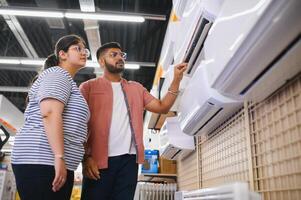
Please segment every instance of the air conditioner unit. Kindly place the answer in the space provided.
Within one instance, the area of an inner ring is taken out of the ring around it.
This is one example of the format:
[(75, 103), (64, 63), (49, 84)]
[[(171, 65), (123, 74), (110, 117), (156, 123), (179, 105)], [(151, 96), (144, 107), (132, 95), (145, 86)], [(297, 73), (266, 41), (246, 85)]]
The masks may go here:
[(173, 64), (174, 60), (174, 42), (170, 41), (168, 42), (170, 43), (168, 43), (166, 48), (162, 49), (163, 50), (162, 52), (163, 56), (162, 54), (162, 59), (160, 59), (160, 65), (162, 66), (163, 70), (168, 70), (169, 66)]
[(183, 14), (187, 4), (187, 2), (192, 3), (187, 0), (174, 0), (172, 1), (173, 5), (173, 11), (175, 16), (178, 20), (182, 20), (181, 19), (183, 16)]
[(179, 191), (175, 193), (175, 200), (197, 200), (206, 199), (215, 200), (261, 200), (261, 198), (259, 194), (255, 192), (250, 191), (248, 187), (248, 183), (242, 182), (236, 182), (229, 184), (215, 187), (207, 188), (200, 189), (191, 191)]
[(184, 62), (188, 63), (186, 74), (190, 76), (193, 74), (196, 68), (204, 58), (204, 53), (203, 49), (204, 43), (210, 28), (212, 24), (209, 20), (202, 16), (199, 20), (195, 29), (195, 31), (191, 40), (188, 47), (184, 57)]
[[(301, 0), (281, 1), (274, 1), (270, 0), (266, 1), (243, 1), (239, 2), (232, 0), (226, 1), (220, 14), (212, 28), (210, 33), (206, 40), (205, 49), (206, 59), (213, 60), (207, 67), (211, 86), (223, 94), (232, 98), (259, 101), (267, 97), (287, 81), (301, 71), (301, 49), (300, 45), (301, 19)], [(232, 6), (235, 1), (236, 7)]]
[(161, 156), (167, 159), (174, 160), (180, 159), (185, 157), (195, 149), (195, 143), (194, 138), (193, 136), (189, 136), (185, 134), (181, 131), (179, 123), (177, 119), (177, 117), (168, 117), (165, 122), (160, 131), (160, 156)]
[(179, 106), (179, 118), (181, 129), (183, 132), (189, 135), (199, 135), (204, 133), (208, 133), (212, 132), (215, 128), (223, 122), (242, 106), (241, 102), (228, 98), (224, 96), (219, 93), (214, 89), (210, 88), (206, 75), (205, 70), (206, 65), (201, 64), (196, 70), (194, 74), (186, 87), (184, 92), (182, 96), (181, 102)]
[[(173, 12), (171, 14), (170, 19), (166, 31), (160, 55), (159, 63), (159, 67), (160, 65), (164, 71), (168, 70), (169, 66), (173, 64), (174, 62), (174, 52), (178, 52), (174, 49), (175, 41), (177, 41), (177, 35), (181, 22), (180, 22), (177, 20), (173, 20), (174, 15), (176, 15), (173, 10)], [(183, 1), (184, 4), (187, 1)]]
[[(174, 76), (174, 65), (171, 65), (168, 69), (164, 74), (164, 81), (162, 87), (160, 91), (160, 95), (162, 99), (168, 92), (168, 90), (173, 80)], [(171, 108), (170, 111), (178, 111), (178, 107), (181, 100), (181, 97), (186, 86), (189, 80), (189, 78), (185, 76), (184, 76), (180, 84), (179, 89), (179, 93), (177, 97), (175, 102)]]
[(24, 114), (14, 105), (4, 96), (0, 94), (0, 127), (1, 125), (5, 126), (10, 135), (15, 135), (17, 131), (21, 128), (24, 122)]
[(204, 53), (203, 49), (204, 43), (213, 21), (214, 21), (223, 3), (223, 0), (205, 1), (199, 1), (194, 5), (190, 5), (191, 9), (184, 14), (181, 22), (178, 27), (179, 30), (177, 34), (178, 38), (175, 42), (175, 50), (178, 52), (175, 52), (175, 63), (184, 61), (188, 63), (188, 68), (186, 73), (190, 76), (194, 73), (195, 69), (200, 63), (204, 58)]
[[(181, 16), (180, 21), (176, 22), (176, 26), (173, 28), (169, 34), (175, 36), (173, 37), (174, 45), (174, 63), (179, 63), (183, 62), (183, 59), (186, 51), (194, 32), (196, 26), (203, 12), (202, 2), (198, 0), (192, 0), (188, 2), (190, 3), (186, 3), (185, 9), (183, 11), (182, 18)], [(174, 22), (170, 22), (168, 23), (172, 23)]]

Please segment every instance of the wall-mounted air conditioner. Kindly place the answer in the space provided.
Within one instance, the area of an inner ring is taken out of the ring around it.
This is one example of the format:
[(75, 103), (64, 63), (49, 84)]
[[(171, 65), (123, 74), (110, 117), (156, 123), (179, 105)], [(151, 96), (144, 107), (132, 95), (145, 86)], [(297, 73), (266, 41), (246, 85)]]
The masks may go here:
[(174, 60), (174, 44), (175, 38), (176, 36), (174, 34), (176, 28), (177, 30), (177, 26), (178, 24), (174, 22), (169, 22), (168, 24), (164, 38), (160, 55), (159, 63), (158, 65), (165, 71), (168, 69), (171, 64), (173, 64)]
[(174, 42), (170, 41), (169, 42), (166, 47), (163, 52), (162, 50), (162, 55), (160, 59), (160, 64), (165, 71), (168, 70), (169, 66), (173, 64), (174, 60)]
[(174, 0), (172, 1), (173, 7), (172, 11), (175, 13), (173, 13), (178, 20), (181, 20), (183, 16), (183, 14), (185, 10), (187, 3), (187, 2), (191, 3), (187, 0)]
[[(281, 1), (274, 1), (270, 0), (266, 1), (238, 1), (230, 0), (225, 2), (219, 16), (212, 27), (205, 44), (205, 51), (206, 59), (214, 61), (207, 65), (207, 68), (211, 86), (223, 94), (232, 98), (259, 101), (267, 97), (287, 81), (301, 71), (301, 49), (300, 44), (301, 22), (301, 11), (301, 0)], [(235, 1), (236, 7), (232, 6)]]
[[(183, 62), (183, 59), (186, 51), (194, 32), (196, 26), (203, 12), (202, 2), (198, 0), (191, 0), (187, 2), (181, 18), (180, 21), (178, 21), (169, 34), (175, 36), (173, 37), (174, 45), (174, 58), (175, 62), (173, 63), (179, 63)], [(171, 23), (173, 22), (169, 22), (169, 24)]]
[(194, 5), (190, 5), (191, 10), (188, 11), (183, 14), (182, 22), (179, 24), (178, 29), (180, 29), (177, 34), (178, 36), (175, 42), (175, 50), (177, 50), (175, 53), (175, 63), (184, 61), (188, 63), (188, 67), (187, 74), (191, 77), (196, 68), (204, 58), (204, 54), (203, 47), (208, 33), (213, 22), (218, 14), (221, 7), (223, 3), (223, 0), (206, 0), (204, 1), (199, 1)]
[(204, 58), (204, 53), (203, 49), (204, 43), (210, 28), (212, 24), (209, 20), (204, 17), (201, 17), (198, 22), (196, 26), (195, 30), (185, 54), (184, 58), (184, 62), (188, 63), (186, 74), (190, 76), (192, 76), (192, 75), (197, 67)]
[[(162, 87), (160, 91), (160, 95), (161, 99), (168, 93), (168, 90), (173, 80), (174, 76), (174, 65), (171, 65), (168, 69), (164, 74), (164, 81)], [(175, 111), (175, 113), (178, 109), (179, 104), (181, 100), (181, 97), (186, 86), (188, 82), (189, 78), (189, 77), (184, 76), (180, 84), (179, 89), (179, 93), (177, 97), (175, 102), (170, 110), (171, 111)]]
[(189, 136), (185, 134), (181, 131), (179, 123), (177, 117), (168, 117), (165, 122), (160, 131), (160, 155), (165, 158), (167, 159), (174, 160), (181, 159), (188, 155), (190, 153), (195, 149), (195, 143), (194, 138), (193, 136)]
[(215, 129), (219, 125), (223, 122), (242, 106), (241, 102), (228, 98), (224, 96), (219, 93), (214, 89), (210, 88), (206, 75), (205, 70), (206, 65), (201, 64), (196, 70), (194, 74), (187, 85), (184, 92), (182, 96), (181, 102), (179, 106), (179, 118), (181, 129), (183, 132), (189, 135), (199, 135), (205, 133), (209, 133)]
[(4, 96), (0, 94), (0, 126), (2, 125), (6, 127), (7, 131), (12, 135), (15, 135), (17, 131), (21, 128), (24, 122), (24, 114), (14, 105)]

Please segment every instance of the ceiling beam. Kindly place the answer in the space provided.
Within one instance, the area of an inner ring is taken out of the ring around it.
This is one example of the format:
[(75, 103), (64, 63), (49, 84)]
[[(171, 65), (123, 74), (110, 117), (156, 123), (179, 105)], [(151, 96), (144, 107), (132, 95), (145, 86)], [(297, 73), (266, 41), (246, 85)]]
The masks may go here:
[[(29, 58), (37, 58), (39, 57), (37, 53), (32, 45), (29, 40), (23, 29), (15, 16), (13, 16), (3, 15), (3, 17), (16, 38), (26, 54)], [(0, 0), (1, 7), (2, 6), (8, 6), (8, 3), (5, 1), (7, 0)]]
[[(98, 21), (92, 20), (84, 20), (84, 30), (85, 30), (91, 54), (92, 61), (93, 61), (97, 62), (96, 53), (97, 49), (101, 46), (101, 42), (99, 28)], [(82, 12), (95, 12), (96, 9), (95, 8), (94, 0), (79, 0), (80, 8)]]

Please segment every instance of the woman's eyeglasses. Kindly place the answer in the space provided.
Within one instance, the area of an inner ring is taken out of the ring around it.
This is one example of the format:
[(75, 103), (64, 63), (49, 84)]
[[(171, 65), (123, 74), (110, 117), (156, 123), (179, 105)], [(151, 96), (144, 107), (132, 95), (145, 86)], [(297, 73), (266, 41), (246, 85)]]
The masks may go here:
[(90, 57), (90, 52), (87, 48), (83, 48), (79, 46), (74, 46), (69, 49), (74, 49), (79, 53), (84, 53), (88, 59), (89, 55)]
[(119, 56), (125, 60), (127, 58), (127, 54), (124, 52), (113, 52), (115, 51), (109, 53), (110, 57), (115, 58), (119, 55)]

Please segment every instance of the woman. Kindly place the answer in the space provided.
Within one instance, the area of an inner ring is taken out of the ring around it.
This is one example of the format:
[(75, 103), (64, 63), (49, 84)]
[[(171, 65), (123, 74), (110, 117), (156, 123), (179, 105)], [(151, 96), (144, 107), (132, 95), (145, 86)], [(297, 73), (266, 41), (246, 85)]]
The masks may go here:
[(66, 199), (70, 199), (73, 185), (74, 171), (82, 159), (84, 152), (84, 148), (83, 144), (86, 140), (87, 130), (87, 123), (90, 115), (88, 107), (76, 84), (72, 79), (78, 70), (85, 66), (89, 51), (85, 47), (83, 39), (75, 35), (68, 35), (59, 39), (55, 46), (55, 52), (46, 59), (44, 66), (44, 70), (38, 77), (33, 84), (29, 92), (29, 101), (25, 113), (25, 123), (16, 136), (12, 153), (12, 166), (16, 179), (17, 189), (22, 200)]

